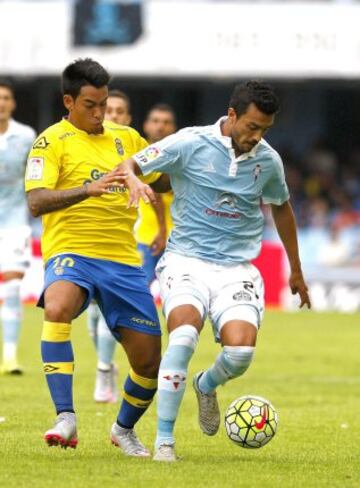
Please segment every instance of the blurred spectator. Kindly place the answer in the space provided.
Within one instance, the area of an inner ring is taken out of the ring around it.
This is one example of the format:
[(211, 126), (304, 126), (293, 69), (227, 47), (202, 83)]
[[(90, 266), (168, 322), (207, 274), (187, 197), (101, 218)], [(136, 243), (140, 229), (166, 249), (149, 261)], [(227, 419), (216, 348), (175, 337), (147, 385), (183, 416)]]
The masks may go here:
[(328, 266), (339, 266), (346, 265), (350, 260), (351, 252), (347, 244), (341, 237), (341, 233), (339, 227), (333, 224), (330, 229), (330, 233), (328, 242), (322, 246), (322, 250), (321, 255), (319, 260), (320, 264)]
[[(322, 265), (330, 266), (351, 265), (360, 266), (360, 148), (354, 147), (346, 154), (338, 155), (324, 139), (318, 139), (301, 159), (295, 158), (288, 149), (280, 150), (284, 160), (287, 180), (290, 191), (293, 208), (297, 218), (301, 255), (305, 266)], [(265, 236), (269, 240), (276, 238), (270, 213), (264, 207), (265, 225)]]

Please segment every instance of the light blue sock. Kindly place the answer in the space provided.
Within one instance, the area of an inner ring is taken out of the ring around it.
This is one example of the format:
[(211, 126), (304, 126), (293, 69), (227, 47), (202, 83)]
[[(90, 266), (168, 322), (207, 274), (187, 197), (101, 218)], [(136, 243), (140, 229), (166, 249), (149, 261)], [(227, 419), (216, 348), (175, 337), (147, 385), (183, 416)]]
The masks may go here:
[(110, 369), (113, 360), (116, 343), (116, 339), (114, 337), (111, 333), (105, 321), (104, 317), (100, 314), (99, 322), (98, 324), (97, 343), (98, 367), (103, 370)]
[(21, 279), (14, 279), (5, 282), (3, 286), (4, 294), (4, 301), (1, 310), (1, 315), (3, 331), (3, 361), (17, 361), (17, 346), (19, 337), (22, 314), (22, 306), (20, 296), (20, 289)]
[(98, 324), (101, 312), (97, 304), (93, 301), (89, 305), (87, 309), (87, 323), (89, 334), (94, 343), (96, 349), (97, 349), (98, 329)]
[(214, 364), (207, 370), (203, 374), (200, 378), (198, 384), (200, 391), (205, 394), (210, 393), (215, 390), (217, 386), (225, 384), (229, 379), (241, 376), (248, 368), (252, 360), (255, 348), (250, 346), (224, 346), (222, 351), (218, 356)]
[(181, 401), (183, 397), (185, 389), (188, 365), (198, 342), (198, 333), (195, 327), (191, 325), (182, 325), (173, 331), (169, 336), (169, 343), (160, 365), (158, 387), (157, 407), (158, 421), (157, 435), (155, 443), (156, 448), (163, 444), (175, 444), (173, 432)]

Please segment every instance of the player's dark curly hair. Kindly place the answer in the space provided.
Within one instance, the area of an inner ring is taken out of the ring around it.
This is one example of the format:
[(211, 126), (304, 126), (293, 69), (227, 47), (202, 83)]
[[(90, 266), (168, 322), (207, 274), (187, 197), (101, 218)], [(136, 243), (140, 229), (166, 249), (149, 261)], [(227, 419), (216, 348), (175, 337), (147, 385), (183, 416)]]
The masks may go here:
[(12, 83), (9, 79), (5, 78), (0, 78), (0, 87), (2, 87), (8, 89), (11, 93), (13, 97), (15, 96), (14, 89), (14, 87)]
[(99, 88), (108, 85), (110, 78), (109, 74), (98, 62), (93, 60), (90, 58), (85, 58), (76, 60), (65, 68), (62, 74), (62, 93), (70, 95), (75, 99), (79, 94), (82, 86), (90, 85)]
[(248, 107), (253, 102), (260, 111), (268, 115), (275, 114), (279, 109), (279, 101), (273, 89), (270, 85), (258, 81), (252, 80), (245, 83), (240, 84), (236, 86), (230, 98), (229, 107), (232, 107), (235, 111), (238, 117), (247, 111)]

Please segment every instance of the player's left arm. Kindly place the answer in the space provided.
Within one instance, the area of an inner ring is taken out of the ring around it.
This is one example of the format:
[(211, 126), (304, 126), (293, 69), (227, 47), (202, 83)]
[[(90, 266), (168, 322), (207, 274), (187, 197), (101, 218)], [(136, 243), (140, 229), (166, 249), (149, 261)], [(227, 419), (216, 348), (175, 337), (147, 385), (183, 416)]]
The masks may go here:
[(297, 234), (295, 217), (289, 199), (280, 205), (271, 204), (272, 214), (277, 231), (286, 251), (290, 266), (291, 271), (289, 281), (289, 285), (293, 294), (298, 293), (301, 299), (300, 308), (306, 304), (308, 308), (311, 308), (311, 301), (308, 293), (308, 289), (303, 276), (299, 254)]

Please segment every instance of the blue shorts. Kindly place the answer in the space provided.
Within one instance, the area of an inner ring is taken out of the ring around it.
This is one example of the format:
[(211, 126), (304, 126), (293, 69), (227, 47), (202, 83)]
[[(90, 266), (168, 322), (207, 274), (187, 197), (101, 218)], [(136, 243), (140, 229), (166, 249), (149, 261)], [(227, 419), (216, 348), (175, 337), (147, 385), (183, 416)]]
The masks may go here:
[(148, 288), (146, 276), (142, 268), (123, 264), (108, 260), (96, 259), (74, 254), (61, 254), (50, 259), (46, 264), (44, 289), (38, 303), (39, 307), (44, 307), (44, 293), (47, 287), (57, 281), (69, 281), (86, 290), (87, 297), (78, 315), (82, 313), (88, 306), (91, 300), (95, 299), (99, 306), (108, 326), (116, 339), (120, 342), (119, 327), (126, 327), (149, 335), (161, 335), (159, 320), (152, 296)]
[(162, 255), (162, 253), (158, 255), (154, 256), (152, 253), (151, 247), (147, 245), (138, 243), (138, 250), (141, 255), (142, 259), (142, 267), (146, 275), (149, 286), (156, 278), (155, 269), (157, 264), (159, 260)]

